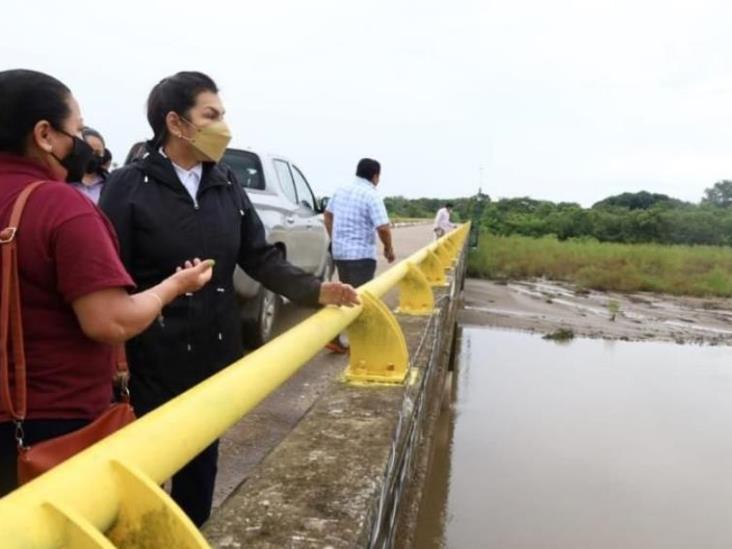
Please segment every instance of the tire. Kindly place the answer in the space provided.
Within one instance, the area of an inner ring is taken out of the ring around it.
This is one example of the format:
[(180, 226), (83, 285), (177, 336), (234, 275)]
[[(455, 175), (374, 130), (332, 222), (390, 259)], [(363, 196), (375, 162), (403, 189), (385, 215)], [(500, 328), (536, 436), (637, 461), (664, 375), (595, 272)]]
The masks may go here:
[(244, 344), (247, 348), (254, 349), (266, 344), (271, 340), (274, 332), (274, 328), (278, 315), (281, 302), (281, 298), (273, 292), (263, 287), (261, 287), (255, 299), (254, 314), (250, 317), (244, 319), (242, 325), (243, 331), (242, 335)]

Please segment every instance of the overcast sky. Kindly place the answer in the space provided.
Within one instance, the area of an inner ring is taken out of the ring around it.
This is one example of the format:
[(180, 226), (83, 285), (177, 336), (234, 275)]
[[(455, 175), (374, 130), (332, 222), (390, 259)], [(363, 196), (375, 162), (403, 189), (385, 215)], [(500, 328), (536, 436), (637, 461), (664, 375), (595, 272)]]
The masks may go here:
[(381, 194), (410, 196), (468, 196), (480, 186), (493, 197), (524, 196), (590, 204), (611, 194), (645, 189), (696, 202), (717, 179), (732, 178), (732, 62), (729, 23), (732, 17), (730, 0), (639, 0), (367, 1), (144, 1), (104, 2), (35, 0), (4, 5), (0, 38), (0, 69), (22, 67), (45, 71), (64, 81), (79, 99), (86, 122), (103, 133), (117, 160), (122, 160), (132, 142), (151, 136), (145, 117), (145, 101), (150, 88), (163, 77), (180, 70), (201, 70), (218, 83), (236, 144), (286, 155), (302, 168), (319, 196), (350, 180), (358, 158), (369, 155), (383, 162)]

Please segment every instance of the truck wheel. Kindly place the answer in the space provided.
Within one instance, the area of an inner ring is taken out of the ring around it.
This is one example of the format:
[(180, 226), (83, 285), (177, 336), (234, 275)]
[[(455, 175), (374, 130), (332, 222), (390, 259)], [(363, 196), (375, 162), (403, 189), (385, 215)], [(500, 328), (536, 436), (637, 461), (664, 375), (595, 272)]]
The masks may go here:
[(253, 317), (243, 320), (243, 339), (245, 346), (252, 349), (257, 348), (269, 342), (273, 334), (273, 330), (278, 314), (281, 301), (280, 297), (273, 292), (263, 287), (261, 287), (257, 295), (254, 299), (256, 303)]

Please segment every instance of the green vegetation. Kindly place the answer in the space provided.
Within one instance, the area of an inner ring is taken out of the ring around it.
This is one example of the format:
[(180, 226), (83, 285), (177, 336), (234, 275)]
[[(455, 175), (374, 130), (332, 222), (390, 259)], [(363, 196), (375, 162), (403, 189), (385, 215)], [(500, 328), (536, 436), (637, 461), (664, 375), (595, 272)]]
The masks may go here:
[(607, 307), (610, 314), (610, 320), (615, 321), (618, 313), (619, 313), (621, 308), (620, 303), (616, 300), (608, 300)]
[(575, 336), (573, 330), (565, 328), (560, 328), (554, 332), (544, 335), (542, 339), (549, 340), (558, 341), (560, 342), (572, 340)]
[[(588, 289), (626, 292), (645, 291), (698, 296), (732, 296), (732, 181), (721, 181), (706, 190), (698, 204), (684, 202), (663, 194), (645, 192), (625, 193), (609, 197), (586, 209), (572, 202), (557, 203), (529, 198), (508, 198), (495, 201), (481, 192), (472, 197), (448, 199), (391, 197), (384, 200), (392, 217), (431, 218), (446, 201), (454, 203), (453, 220), (458, 221), (472, 220), (481, 232), (479, 248), (470, 256), (470, 275), (501, 281), (526, 278), (542, 277), (576, 283), (579, 293)], [(610, 318), (616, 317), (620, 309), (608, 302)]]
[[(481, 232), (479, 248), (472, 253), (469, 266), (471, 275), (500, 281), (539, 277), (575, 283), (580, 292), (589, 289), (626, 292), (643, 291), (699, 296), (732, 296), (732, 181), (721, 181), (707, 189), (697, 205), (664, 195), (646, 192), (626, 193), (609, 197), (588, 208), (569, 202), (556, 203), (528, 198), (515, 198), (492, 201), (490, 197), (480, 192), (473, 197), (449, 199), (409, 199), (391, 196), (384, 201), (390, 214), (397, 217), (430, 218), (447, 201), (454, 203), (453, 218), (457, 221), (473, 220)], [(608, 302), (609, 317), (616, 318), (620, 308)]]
[(577, 284), (579, 288), (623, 292), (647, 291), (683, 295), (732, 297), (732, 249), (712, 246), (664, 246), (652, 244), (627, 244), (601, 243), (592, 239), (574, 239), (562, 241), (553, 236), (534, 238), (516, 235), (500, 236), (484, 233), (481, 237), (478, 248), (470, 255), (469, 272), (471, 276), (502, 280), (541, 277)]
[[(515, 198), (492, 201), (488, 195), (482, 194), (467, 198), (449, 199), (454, 205), (454, 220), (474, 220), (484, 230), (501, 236), (518, 235), (537, 237), (554, 235), (560, 240), (589, 237), (601, 242), (679, 244), (732, 245), (732, 181), (720, 181), (706, 191), (698, 204), (684, 202), (665, 195), (645, 192), (625, 193), (605, 199), (588, 208), (569, 202), (556, 203), (528, 198)], [(424, 198), (411, 200), (401, 197), (390, 197), (384, 200), (391, 217), (432, 218), (446, 200)]]

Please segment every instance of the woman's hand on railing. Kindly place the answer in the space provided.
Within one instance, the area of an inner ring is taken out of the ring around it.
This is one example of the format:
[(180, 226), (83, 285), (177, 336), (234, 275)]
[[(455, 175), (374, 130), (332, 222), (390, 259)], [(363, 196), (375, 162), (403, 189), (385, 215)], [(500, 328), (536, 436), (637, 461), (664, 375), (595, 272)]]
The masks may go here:
[(338, 282), (325, 282), (321, 284), (320, 290), (319, 303), (323, 305), (331, 305), (352, 307), (352, 306), (360, 304), (360, 300), (356, 291), (351, 285), (345, 284)]

